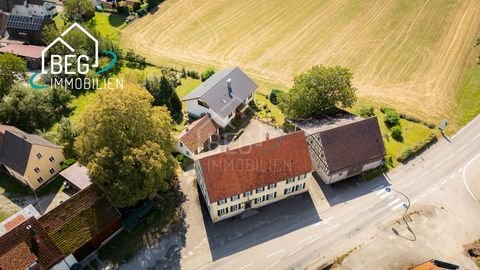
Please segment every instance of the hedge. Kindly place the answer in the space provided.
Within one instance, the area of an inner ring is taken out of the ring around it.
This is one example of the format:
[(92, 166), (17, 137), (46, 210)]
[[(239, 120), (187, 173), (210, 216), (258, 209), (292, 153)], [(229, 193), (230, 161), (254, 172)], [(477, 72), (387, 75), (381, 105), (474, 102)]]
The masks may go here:
[(426, 139), (419, 142), (415, 145), (412, 147), (407, 148), (401, 155), (396, 158), (398, 162), (402, 162), (403, 163), (414, 156), (417, 155), (422, 152), (431, 145), (436, 142), (437, 142), (437, 138), (435, 134), (434, 133), (430, 133), (430, 134)]

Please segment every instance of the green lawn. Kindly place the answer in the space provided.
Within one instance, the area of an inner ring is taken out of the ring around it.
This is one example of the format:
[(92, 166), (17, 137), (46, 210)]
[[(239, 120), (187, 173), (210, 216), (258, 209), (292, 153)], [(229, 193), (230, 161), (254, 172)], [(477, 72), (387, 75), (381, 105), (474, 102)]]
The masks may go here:
[(193, 79), (191, 78), (186, 78), (188, 79), (183, 79), (181, 80), (182, 84), (176, 88), (176, 91), (180, 99), (181, 99), (187, 95), (202, 83), (200, 80)]
[(460, 127), (465, 125), (479, 114), (480, 114), (480, 64), (476, 64), (465, 76), (465, 81), (462, 87), (457, 95), (457, 114), (459, 118), (458, 122)]
[(108, 13), (96, 12), (95, 17), (91, 19), (95, 24), (97, 31), (99, 31), (102, 36), (107, 37), (115, 41), (119, 41), (120, 33), (121, 29), (126, 25), (125, 20), (126, 17), (124, 15)]
[(265, 95), (255, 92), (254, 96), (254, 100), (257, 108), (258, 109), (257, 114), (258, 117), (268, 122), (281, 126), (285, 121), (285, 117), (280, 109), (275, 105), (270, 102)]

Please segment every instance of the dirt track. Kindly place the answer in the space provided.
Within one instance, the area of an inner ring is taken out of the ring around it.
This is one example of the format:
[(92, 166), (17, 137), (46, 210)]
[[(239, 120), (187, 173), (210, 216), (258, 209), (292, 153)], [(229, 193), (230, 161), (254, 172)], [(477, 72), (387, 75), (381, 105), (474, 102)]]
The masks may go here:
[(315, 64), (342, 65), (351, 68), (355, 76), (354, 82), (360, 96), (393, 105), (401, 110), (436, 121), (453, 110), (455, 103), (455, 93), (459, 87), (463, 74), (475, 61), (474, 41), (480, 33), (480, 5), (477, 0), (448, 1), (444, 0), (402, 1), (393, 0), (379, 1), (333, 0), (329, 1), (307, 0), (303, 1), (287, 0), (244, 1), (168, 0), (161, 5), (158, 11), (133, 23), (121, 32), (126, 45), (156, 63), (180, 64), (192, 67), (204, 67), (210, 65), (221, 67), (239, 65), (259, 80), (289, 85), (294, 74)]

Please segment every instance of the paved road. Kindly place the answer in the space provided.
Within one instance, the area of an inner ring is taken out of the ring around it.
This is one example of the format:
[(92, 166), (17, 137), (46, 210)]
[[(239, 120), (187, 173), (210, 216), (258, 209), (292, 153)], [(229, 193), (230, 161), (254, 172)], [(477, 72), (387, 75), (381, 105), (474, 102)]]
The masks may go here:
[(212, 253), (219, 250), (234, 250), (236, 251), (198, 268), (204, 269), (302, 269), (316, 262), (317, 265), (328, 262), (375, 237), (378, 233), (400, 218), (405, 210), (403, 204), (408, 202), (398, 191), (385, 192), (384, 187), (389, 186), (407, 195), (413, 205), (422, 202), (447, 207), (469, 222), (480, 224), (480, 203), (476, 200), (478, 189), (470, 176), (477, 175), (474, 171), (480, 163), (480, 117), (478, 117), (448, 141), (443, 139), (419, 157), (411, 161), (407, 165), (398, 167), (385, 177), (381, 177), (334, 194), (326, 194), (332, 208), (312, 218), (312, 211), (301, 211), (290, 220), (289, 227), (293, 226), (295, 230), (286, 229), (286, 233), (278, 233), (279, 225), (266, 224), (273, 229), (264, 228), (259, 235), (250, 235), (248, 237), (259, 240), (249, 246), (240, 240), (216, 246), (211, 244)]

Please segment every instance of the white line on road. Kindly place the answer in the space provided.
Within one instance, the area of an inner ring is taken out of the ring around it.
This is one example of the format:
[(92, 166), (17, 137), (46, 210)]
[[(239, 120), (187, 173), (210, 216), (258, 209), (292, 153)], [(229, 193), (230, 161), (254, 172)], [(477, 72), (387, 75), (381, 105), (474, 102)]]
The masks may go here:
[(446, 158), (447, 161), (454, 157), (455, 155), (456, 154), (452, 154)]
[(302, 247), (301, 247), (297, 249), (287, 255), (287, 257), (288, 257), (294, 254), (302, 249)]
[(392, 206), (393, 205), (399, 201), (401, 200), (398, 198), (394, 200), (389, 203), (388, 206)]
[(480, 136), (480, 134), (477, 135), (471, 140), (472, 142), (479, 138)]
[(330, 232), (334, 230), (340, 226), (340, 224), (337, 224), (327, 229), (327, 232)]
[(386, 197), (390, 195), (390, 193), (386, 193), (384, 194), (379, 197), (380, 199), (384, 199)]
[(269, 270), (270, 269), (274, 266), (280, 262), (281, 261), (278, 261), (272, 264), (266, 268), (265, 269), (265, 270)]
[(241, 270), (245, 269), (253, 265), (253, 263), (249, 263), (251, 264), (248, 264), (238, 269)]
[(452, 178), (456, 175), (454, 174), (452, 174), (448, 177)]
[(393, 210), (395, 210), (403, 205), (403, 203), (401, 203), (391, 208)]
[(378, 186), (373, 189), (372, 188), (372, 192), (374, 192), (382, 189), (383, 190), (384, 185), (383, 184), (379, 186)]
[(441, 185), (444, 185), (447, 181), (448, 180), (443, 180), (441, 183)]
[(355, 218), (357, 217), (355, 216), (351, 216), (351, 217), (343, 221), (344, 224), (348, 223), (350, 221)]
[(314, 238), (308, 242), (307, 241), (307, 245), (308, 245), (314, 242), (323, 236), (324, 235), (320, 235)]
[(468, 146), (468, 143), (464, 145), (459, 149), (456, 151), (459, 152), (461, 151)]
[(421, 175), (420, 174), (420, 178), (421, 178), (427, 175), (428, 173), (428, 171), (426, 172)]
[(465, 166), (463, 170), (463, 176), (464, 184), (467, 190), (472, 197), (477, 201), (480, 201), (477, 198), (470, 189), (467, 183), (466, 178), (466, 171), (469, 166), (478, 158), (480, 157), (480, 154), (479, 154), (469, 161)]
[(421, 194), (421, 198), (425, 198), (427, 195), (425, 192), (422, 196)]
[(436, 165), (431, 169), (434, 170), (442, 165), (442, 163), (440, 163)]
[(272, 253), (268, 255), (267, 254), (267, 258), (274, 256), (284, 251), (284, 249), (280, 250), (276, 252)]

